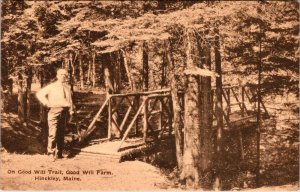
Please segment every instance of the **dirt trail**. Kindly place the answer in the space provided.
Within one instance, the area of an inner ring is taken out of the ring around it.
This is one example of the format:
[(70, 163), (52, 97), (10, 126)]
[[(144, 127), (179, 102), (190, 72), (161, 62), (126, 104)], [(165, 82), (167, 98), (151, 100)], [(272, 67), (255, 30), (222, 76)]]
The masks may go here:
[[(131, 161), (120, 163), (112, 161), (108, 159), (99, 159), (88, 157), (77, 157), (70, 159), (63, 159), (53, 162), (47, 155), (31, 155), (9, 154), (5, 152), (1, 152), (1, 166), (0, 177), (1, 181), (0, 185), (2, 190), (55, 190), (53, 189), (62, 190), (145, 190), (153, 190), (166, 189), (168, 185), (167, 179), (162, 175), (158, 169), (148, 164), (138, 161)], [(39, 180), (39, 178), (48, 178), (48, 175), (52, 179), (56, 179), (59, 181), (49, 180), (50, 181)], [(46, 174), (34, 173), (38, 170), (44, 170)], [(87, 175), (83, 174), (83, 171), (90, 171), (94, 173)], [(79, 172), (79, 174), (67, 174), (72, 172), (74, 173)], [(72, 176), (73, 178), (79, 178), (79, 180), (72, 180)], [(11, 171), (15, 171), (15, 173), (10, 174)], [(66, 177), (70, 178), (71, 180), (66, 180)], [(54, 173), (58, 170), (58, 174)]]

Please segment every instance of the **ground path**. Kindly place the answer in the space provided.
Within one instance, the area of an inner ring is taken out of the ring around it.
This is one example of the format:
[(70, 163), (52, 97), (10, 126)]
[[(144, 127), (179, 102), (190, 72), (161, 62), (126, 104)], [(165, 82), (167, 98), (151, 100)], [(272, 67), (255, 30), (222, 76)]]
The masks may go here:
[[(0, 174), (1, 184), (1, 189), (8, 190), (61, 190), (145, 190), (153, 190), (166, 189), (168, 185), (168, 181), (161, 173), (159, 169), (143, 162), (137, 161), (129, 161), (120, 163), (112, 161), (108, 159), (97, 159), (89, 157), (77, 157), (69, 159), (63, 159), (53, 162), (47, 155), (31, 155), (9, 154), (1, 151), (1, 169)], [(57, 179), (59, 181), (41, 181), (36, 179), (43, 177), (49, 177)], [(90, 169), (94, 174), (84, 175), (82, 171), (89, 171)], [(35, 173), (33, 172), (38, 170), (45, 170), (45, 174)], [(79, 180), (64, 180), (65, 177), (71, 178), (79, 178)], [(79, 171), (79, 174), (68, 174), (70, 171), (75, 172)], [(15, 171), (15, 174), (9, 174), (9, 170)], [(54, 175), (55, 171), (62, 172)], [(25, 171), (32, 171), (26, 175)]]

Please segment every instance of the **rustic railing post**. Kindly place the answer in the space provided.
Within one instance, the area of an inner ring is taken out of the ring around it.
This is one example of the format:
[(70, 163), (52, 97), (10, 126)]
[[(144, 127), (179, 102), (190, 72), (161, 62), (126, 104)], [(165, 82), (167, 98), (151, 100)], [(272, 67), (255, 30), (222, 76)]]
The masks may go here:
[(159, 122), (158, 120), (159, 124), (158, 126), (160, 131), (161, 129), (162, 131), (162, 126), (163, 112), (163, 105), (162, 107), (163, 98), (159, 98), (160, 102), (159, 103), (159, 112), (160, 110)]
[(111, 139), (111, 135), (112, 121), (112, 114), (111, 99), (113, 98), (109, 98), (108, 103), (108, 133), (106, 134), (108, 134), (107, 138), (110, 139)]
[[(138, 95), (137, 94), (134, 98), (135, 100), (134, 104), (135, 103), (134, 105), (136, 112), (139, 108), (140, 100), (140, 96)], [(135, 123), (135, 136), (139, 135), (138, 134), (138, 123), (139, 119), (137, 116), (137, 119)]]
[(144, 113), (143, 128), (143, 140), (145, 143), (147, 138), (148, 124), (148, 99), (146, 95), (145, 98)]
[[(173, 117), (173, 113), (171, 116), (170, 114), (168, 120), (169, 132), (169, 136), (171, 136), (172, 132)], [(167, 106), (169, 107), (171, 112), (173, 112), (173, 106), (171, 98), (172, 97), (168, 98), (169, 105)]]

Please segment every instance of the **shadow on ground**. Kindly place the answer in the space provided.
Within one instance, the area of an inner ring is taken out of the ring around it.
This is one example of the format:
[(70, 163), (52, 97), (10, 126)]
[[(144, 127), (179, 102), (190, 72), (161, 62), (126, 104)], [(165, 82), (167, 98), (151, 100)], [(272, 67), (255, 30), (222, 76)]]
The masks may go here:
[(16, 114), (11, 113), (2, 113), (1, 116), (1, 144), (4, 149), (8, 152), (10, 153), (27, 154), (43, 154), (44, 152), (44, 145), (42, 141), (40, 136), (41, 134), (39, 127), (33, 123), (29, 123), (29, 125), (27, 126), (19, 121)]

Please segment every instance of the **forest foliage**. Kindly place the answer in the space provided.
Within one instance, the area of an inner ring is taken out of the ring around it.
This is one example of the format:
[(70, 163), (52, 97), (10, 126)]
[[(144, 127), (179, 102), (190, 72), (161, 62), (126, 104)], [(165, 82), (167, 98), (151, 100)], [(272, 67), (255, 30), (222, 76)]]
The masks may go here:
[[(176, 69), (185, 68), (183, 33), (183, 28), (192, 28), (199, 33), (199, 37), (212, 44), (215, 34), (214, 29), (219, 27), (221, 43), (222, 63), (224, 74), (237, 74), (244, 82), (256, 84), (256, 65), (258, 61), (258, 40), (262, 39), (263, 84), (266, 91), (276, 92), (287, 88), (288, 90), (297, 94), (299, 53), (299, 19), (298, 3), (293, 1), (285, 2), (191, 2), (187, 1), (179, 2), (144, 1), (133, 3), (129, 1), (49, 1), (45, 2), (35, 1), (16, 1), (6, 0), (2, 2), (1, 64), (2, 86), (4, 90), (8, 78), (15, 76), (22, 67), (33, 66), (36, 71), (45, 66), (51, 70), (52, 66), (61, 66), (65, 59), (71, 53), (74, 60), (79, 53), (88, 61), (94, 51), (98, 54), (110, 53), (122, 49), (134, 51), (133, 47), (140, 42), (146, 42), (150, 44), (149, 51), (153, 53), (152, 62), (157, 64), (153, 66), (159, 67), (164, 50), (163, 42), (171, 38), (174, 55), (177, 60)], [(132, 61), (132, 68), (139, 68), (137, 62)], [(231, 81), (224, 76), (224, 83)], [(89, 65), (87, 61), (82, 65)]]

